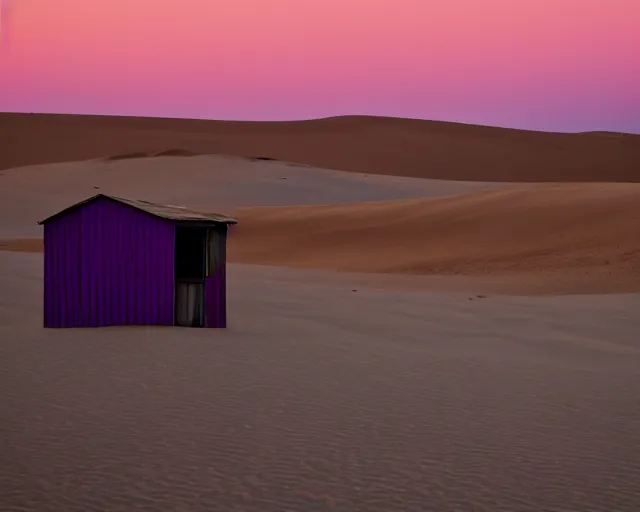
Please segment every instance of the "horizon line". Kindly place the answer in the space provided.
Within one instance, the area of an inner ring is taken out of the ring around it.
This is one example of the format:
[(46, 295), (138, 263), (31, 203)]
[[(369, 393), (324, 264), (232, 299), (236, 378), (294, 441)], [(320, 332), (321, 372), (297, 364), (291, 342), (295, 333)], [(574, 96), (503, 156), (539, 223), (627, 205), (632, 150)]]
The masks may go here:
[(348, 118), (361, 118), (415, 121), (429, 123), (458, 125), (470, 127), (527, 132), (570, 135), (591, 134), (598, 134), (620, 136), (640, 136), (640, 132), (627, 132), (611, 130), (562, 131), (537, 129), (508, 126), (479, 124), (475, 122), (456, 121), (421, 118), (366, 114), (343, 114), (321, 117), (286, 119), (271, 120), (249, 119), (202, 118), (159, 115), (138, 115), (93, 113), (89, 112), (77, 113), (70, 112), (0, 111), (0, 115), (4, 114), (19, 115), (64, 116), (89, 117), (98, 117), (165, 120), (209, 122), (244, 123), (250, 124), (301, 123), (324, 121)]

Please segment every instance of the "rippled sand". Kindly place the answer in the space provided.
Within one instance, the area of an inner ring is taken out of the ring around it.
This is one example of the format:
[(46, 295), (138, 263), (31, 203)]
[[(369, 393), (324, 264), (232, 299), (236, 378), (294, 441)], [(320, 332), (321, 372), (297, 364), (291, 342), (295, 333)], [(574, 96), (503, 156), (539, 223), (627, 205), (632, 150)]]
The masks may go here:
[(637, 405), (640, 391), (639, 295), (624, 295), (540, 298), (414, 293), (355, 286), (346, 276), (255, 266), (230, 266), (230, 328), (226, 331), (162, 328), (116, 328), (85, 330), (41, 330), (41, 254), (0, 253), (0, 340), (3, 459), (0, 469), (2, 511), (208, 510), (279, 511), (285, 510), (400, 511), (412, 510), (535, 511), (637, 511), (640, 507), (640, 409)]

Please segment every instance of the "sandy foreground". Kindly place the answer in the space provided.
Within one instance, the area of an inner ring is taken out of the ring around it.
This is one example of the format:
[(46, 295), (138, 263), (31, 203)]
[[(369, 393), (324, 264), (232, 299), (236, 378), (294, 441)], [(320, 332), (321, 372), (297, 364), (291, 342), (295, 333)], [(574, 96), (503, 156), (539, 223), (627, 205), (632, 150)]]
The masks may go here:
[(89, 330), (43, 330), (41, 326), (41, 255), (0, 252), (0, 342), (3, 460), (0, 469), (2, 510), (57, 511), (117, 510), (394, 511), (454, 510), (493, 511), (636, 511), (640, 506), (640, 411), (637, 398), (640, 392), (639, 294), (543, 298), (490, 296), (481, 299), (467, 293), (420, 293), (362, 287), (343, 275), (248, 265), (230, 265), (230, 329), (223, 331), (163, 328), (113, 328)]
[[(333, 171), (310, 166), (219, 155), (145, 158), (98, 158), (88, 137), (56, 146), (45, 115), (43, 138), (31, 153), (13, 148), (11, 159), (30, 154), (39, 162), (0, 172), (0, 503), (1, 511), (410, 511), (640, 511), (640, 316), (637, 240), (639, 185), (622, 183), (512, 185), (482, 181), (447, 181)], [(42, 329), (42, 262), (39, 220), (98, 191), (236, 214), (241, 221), (231, 236), (229, 266), (229, 329), (222, 331), (168, 328)], [(202, 149), (168, 142), (157, 124), (155, 140), (148, 125), (140, 127), (152, 141), (142, 151), (171, 148)], [(106, 155), (136, 151), (134, 133), (131, 148), (112, 138)], [(45, 164), (45, 158), (75, 150), (75, 163)], [(602, 140), (631, 140), (607, 134)]]

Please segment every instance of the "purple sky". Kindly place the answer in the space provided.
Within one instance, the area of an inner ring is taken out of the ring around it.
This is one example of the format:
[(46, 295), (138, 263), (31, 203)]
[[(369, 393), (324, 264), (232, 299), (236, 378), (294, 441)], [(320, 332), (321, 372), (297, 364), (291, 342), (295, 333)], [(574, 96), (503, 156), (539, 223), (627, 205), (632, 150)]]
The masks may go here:
[(155, 0), (6, 0), (0, 51), (0, 111), (92, 113), (228, 119), (295, 119), (350, 114), (366, 114), (421, 118), (558, 131), (608, 130), (640, 133), (640, 0), (228, 0), (189, 0), (181, 3)]

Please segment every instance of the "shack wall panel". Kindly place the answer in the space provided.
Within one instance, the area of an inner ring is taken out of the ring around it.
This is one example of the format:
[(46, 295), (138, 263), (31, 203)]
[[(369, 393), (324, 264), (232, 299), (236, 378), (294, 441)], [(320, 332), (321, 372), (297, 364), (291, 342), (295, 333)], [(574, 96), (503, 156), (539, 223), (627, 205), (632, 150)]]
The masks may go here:
[(210, 241), (210, 260), (212, 260), (211, 273), (206, 279), (205, 284), (205, 290), (206, 326), (212, 328), (226, 328), (227, 324), (226, 291), (226, 248), (227, 228), (224, 226), (215, 230), (213, 240)]
[(44, 326), (49, 327), (80, 327), (118, 325), (173, 325), (174, 265), (174, 224), (170, 221), (154, 217), (130, 207), (105, 198), (88, 203), (69, 213), (45, 224)]

